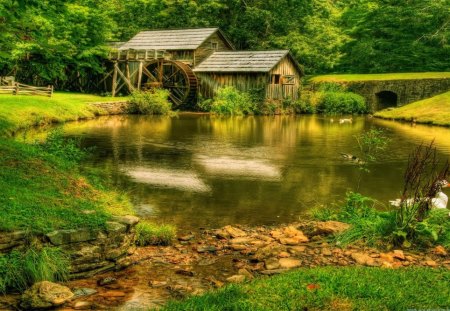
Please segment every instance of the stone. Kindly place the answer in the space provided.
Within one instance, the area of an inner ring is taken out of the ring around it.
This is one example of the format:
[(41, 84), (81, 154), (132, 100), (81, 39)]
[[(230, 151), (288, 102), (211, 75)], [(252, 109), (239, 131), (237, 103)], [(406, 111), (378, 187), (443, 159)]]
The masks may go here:
[(246, 237), (236, 237), (238, 238), (234, 238), (229, 241), (230, 244), (250, 244), (254, 241), (250, 238)]
[(290, 254), (287, 252), (280, 252), (278, 255), (279, 258), (286, 258), (290, 257)]
[(154, 288), (163, 287), (167, 285), (167, 282), (163, 281), (160, 281), (154, 280), (149, 282), (149, 285)]
[(188, 241), (192, 240), (196, 237), (195, 236), (194, 234), (187, 234), (189, 235), (185, 235), (178, 237), (178, 240), (187, 242)]
[(21, 298), (21, 306), (26, 309), (46, 309), (60, 306), (72, 299), (74, 295), (68, 287), (64, 286), (54, 283), (46, 281), (42, 281), (34, 284), (33, 286), (25, 291)]
[(333, 235), (348, 230), (351, 226), (348, 224), (342, 222), (334, 221), (327, 221), (323, 222), (317, 222), (314, 226), (312, 235)]
[(187, 276), (192, 277), (195, 275), (194, 272), (187, 270), (180, 269), (178, 270), (177, 271), (176, 269), (175, 274)]
[(433, 252), (437, 255), (442, 256), (444, 257), (448, 255), (448, 253), (444, 247), (440, 245), (436, 246), (433, 250)]
[(233, 250), (236, 251), (241, 251), (247, 249), (247, 246), (242, 244), (233, 244), (229, 247)]
[(425, 265), (432, 267), (434, 267), (438, 266), (437, 262), (433, 260), (427, 260), (426, 262), (425, 260)]
[(96, 239), (99, 232), (95, 230), (83, 229), (78, 229), (76, 230), (72, 229), (67, 230), (59, 230), (48, 233), (46, 236), (50, 241), (54, 245), (58, 246), (60, 245), (74, 243), (91, 241)]
[(127, 230), (127, 226), (123, 224), (118, 222), (113, 222), (109, 221), (107, 222), (106, 223), (106, 231), (110, 234), (116, 234), (125, 233)]
[(393, 269), (394, 267), (392, 262), (384, 261), (382, 261), (381, 264), (381, 266), (379, 267), (389, 269)]
[(102, 286), (104, 286), (117, 283), (117, 279), (113, 277), (107, 277), (105, 278), (104, 278), (97, 280), (97, 285)]
[(76, 310), (86, 310), (91, 309), (92, 305), (92, 303), (87, 301), (79, 301), (75, 303), (73, 307)]
[(275, 269), (273, 270), (264, 270), (260, 272), (261, 274), (266, 275), (274, 275), (283, 273), (290, 270), (286, 269)]
[(398, 259), (400, 260), (404, 260), (406, 259), (403, 251), (401, 250), (393, 250), (393, 257)]
[(200, 253), (206, 253), (208, 252), (213, 253), (217, 251), (217, 248), (214, 246), (198, 246), (197, 248), (197, 252)]
[(97, 290), (90, 288), (76, 288), (73, 290), (74, 296), (73, 298), (77, 298), (89, 296), (97, 293)]
[(221, 229), (228, 233), (228, 235), (232, 238), (243, 237), (247, 236), (247, 233), (244, 231), (238, 228), (228, 225)]
[(113, 298), (122, 297), (126, 296), (126, 293), (122, 292), (123, 291), (112, 290), (99, 294), (99, 296), (100, 296), (108, 298)]
[(388, 253), (380, 253), (380, 255), (379, 259), (384, 262), (392, 263), (394, 262), (394, 258), (392, 254)]
[(293, 246), (306, 242), (308, 242), (308, 238), (306, 237), (294, 236), (296, 237), (293, 237), (279, 238), (280, 243), (284, 245)]
[(238, 270), (238, 274), (240, 275), (244, 275), (245, 277), (249, 279), (253, 279), (254, 278), (253, 274), (248, 271), (247, 269), (243, 268), (242, 268)]
[(279, 259), (279, 267), (282, 269), (289, 269), (296, 268), (301, 266), (301, 261), (297, 259), (287, 258), (283, 258)]
[(362, 265), (371, 266), (377, 266), (377, 265), (374, 259), (368, 255), (367, 254), (355, 252), (351, 254), (352, 259), (358, 264)]
[(227, 278), (226, 280), (231, 283), (241, 283), (245, 281), (246, 280), (246, 276), (244, 275), (234, 275), (232, 276)]
[(128, 226), (129, 227), (135, 226), (140, 220), (138, 217), (130, 215), (126, 215), (128, 216), (117, 216), (113, 218), (116, 221), (122, 224), (124, 224)]
[(331, 250), (327, 248), (323, 248), (322, 251), (322, 255), (327, 256), (331, 256), (332, 254)]
[(307, 246), (291, 246), (293, 247), (289, 247), (288, 251), (290, 252), (288, 253), (294, 254), (303, 253), (305, 251), (306, 247)]
[(224, 283), (218, 280), (211, 276), (209, 277), (207, 277), (206, 280), (211, 283), (214, 287), (219, 288), (223, 287), (224, 285)]
[(270, 258), (264, 261), (265, 267), (267, 270), (271, 270), (278, 269), (280, 267), (280, 263), (279, 263), (278, 259), (274, 258)]

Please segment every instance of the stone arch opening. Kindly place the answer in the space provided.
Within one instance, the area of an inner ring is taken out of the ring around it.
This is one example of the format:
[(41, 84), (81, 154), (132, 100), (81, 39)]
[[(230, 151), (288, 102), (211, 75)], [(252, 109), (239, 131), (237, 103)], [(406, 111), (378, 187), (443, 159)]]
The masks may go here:
[(378, 110), (385, 109), (391, 107), (396, 107), (398, 103), (398, 96), (395, 92), (389, 91), (382, 91), (376, 94), (377, 102), (377, 106)]

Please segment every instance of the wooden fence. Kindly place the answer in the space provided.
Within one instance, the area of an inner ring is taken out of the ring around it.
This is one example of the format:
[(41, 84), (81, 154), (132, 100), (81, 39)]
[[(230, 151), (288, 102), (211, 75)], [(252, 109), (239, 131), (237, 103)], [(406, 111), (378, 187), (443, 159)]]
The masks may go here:
[(0, 85), (0, 94), (26, 95), (36, 95), (52, 97), (53, 93), (53, 86), (41, 87), (32, 86), (15, 82), (10, 85)]

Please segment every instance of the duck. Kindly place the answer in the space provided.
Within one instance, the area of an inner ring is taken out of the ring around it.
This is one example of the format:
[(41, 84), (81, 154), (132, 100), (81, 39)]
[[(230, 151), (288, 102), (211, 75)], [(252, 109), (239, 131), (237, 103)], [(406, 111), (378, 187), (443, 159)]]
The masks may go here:
[(343, 153), (341, 152), (340, 154), (342, 158), (343, 158), (350, 161), (360, 164), (364, 164), (365, 162), (361, 159), (354, 155), (347, 153)]
[[(450, 187), (450, 183), (446, 180), (442, 180), (437, 182), (438, 191), (437, 192), (435, 197), (431, 199), (431, 208), (434, 209), (446, 209), (448, 204), (448, 196), (441, 189)], [(401, 199), (398, 199), (394, 200), (390, 200), (389, 202), (392, 206), (396, 207), (400, 207), (401, 203)], [(414, 199), (410, 198), (406, 200), (407, 204), (411, 204), (414, 203)]]
[(340, 124), (347, 123), (352, 123), (353, 119), (351, 118), (341, 118), (340, 120), (339, 118), (339, 122)]

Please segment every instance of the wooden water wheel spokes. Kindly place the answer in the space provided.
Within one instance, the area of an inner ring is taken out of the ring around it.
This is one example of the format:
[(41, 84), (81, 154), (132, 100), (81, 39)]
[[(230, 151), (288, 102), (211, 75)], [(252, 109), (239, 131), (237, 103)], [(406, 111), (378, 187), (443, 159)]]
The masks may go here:
[(143, 73), (147, 78), (143, 82), (143, 89), (155, 87), (160, 87), (169, 90), (169, 97), (175, 107), (185, 103), (187, 103), (194, 100), (196, 95), (198, 82), (196, 77), (190, 67), (182, 62), (166, 60), (158, 60), (149, 64), (144, 68)]

